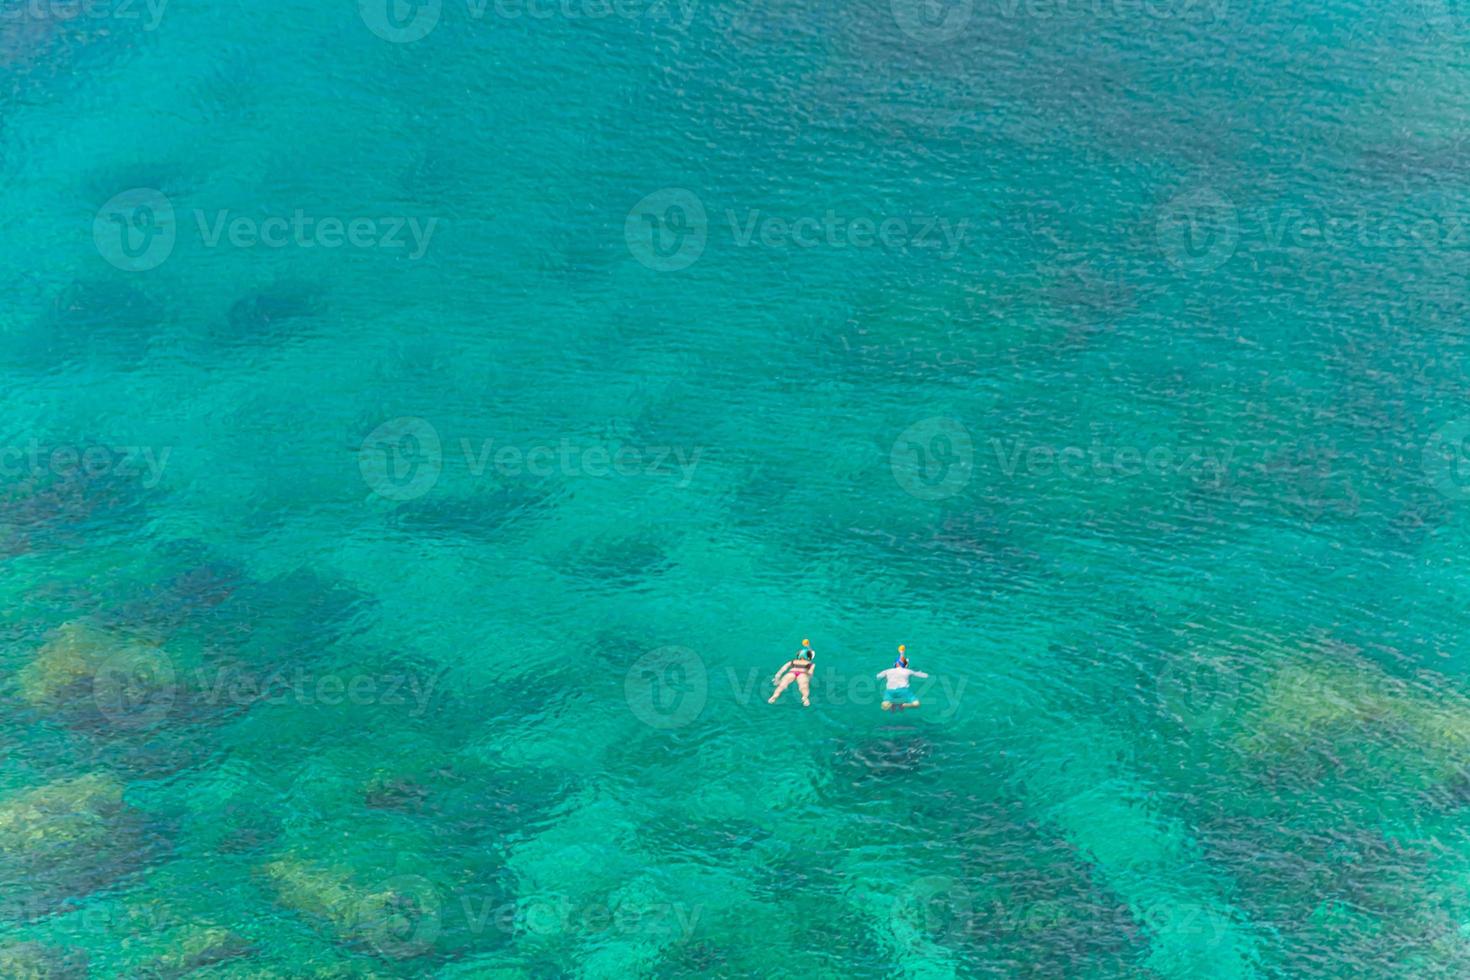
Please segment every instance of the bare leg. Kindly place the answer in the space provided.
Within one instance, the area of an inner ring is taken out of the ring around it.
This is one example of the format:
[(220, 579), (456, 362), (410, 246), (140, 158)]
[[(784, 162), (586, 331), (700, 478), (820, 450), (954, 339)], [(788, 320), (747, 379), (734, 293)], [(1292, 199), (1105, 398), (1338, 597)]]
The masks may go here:
[(768, 700), (768, 703), (774, 703), (791, 683), (794, 677), (791, 673), (787, 673), (780, 681), (776, 687), (772, 695)]
[(797, 677), (797, 682), (802, 698), (802, 702), (804, 706), (810, 706), (810, 678), (808, 672), (803, 672)]

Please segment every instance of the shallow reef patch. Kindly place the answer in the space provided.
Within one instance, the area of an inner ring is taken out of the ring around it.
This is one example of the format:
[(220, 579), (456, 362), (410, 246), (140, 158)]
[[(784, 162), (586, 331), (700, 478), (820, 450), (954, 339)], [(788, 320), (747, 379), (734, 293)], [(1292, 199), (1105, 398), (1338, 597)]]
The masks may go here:
[(34, 918), (63, 911), (67, 901), (84, 896), (146, 866), (165, 844), (153, 830), (146, 814), (125, 802), (123, 783), (106, 773), (92, 773), (46, 784), (0, 801), (0, 874), (8, 883), (5, 912), (13, 917)]

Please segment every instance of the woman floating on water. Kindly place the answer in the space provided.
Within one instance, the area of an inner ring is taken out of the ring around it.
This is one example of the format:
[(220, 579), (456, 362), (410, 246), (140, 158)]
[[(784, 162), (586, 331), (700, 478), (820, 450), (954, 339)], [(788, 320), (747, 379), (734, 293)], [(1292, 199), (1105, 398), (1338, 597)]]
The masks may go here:
[(886, 710), (899, 710), (920, 707), (920, 701), (908, 686), (910, 677), (917, 677), (927, 679), (929, 675), (909, 668), (904, 645), (898, 645), (898, 657), (893, 667), (878, 673), (877, 677), (885, 679), (886, 687), (882, 708)]
[(774, 703), (794, 679), (799, 687), (803, 706), (810, 706), (810, 678), (814, 670), (814, 652), (808, 639), (802, 639), (802, 647), (795, 657), (782, 665), (771, 682), (777, 686), (772, 696), (768, 699), (768, 703)]

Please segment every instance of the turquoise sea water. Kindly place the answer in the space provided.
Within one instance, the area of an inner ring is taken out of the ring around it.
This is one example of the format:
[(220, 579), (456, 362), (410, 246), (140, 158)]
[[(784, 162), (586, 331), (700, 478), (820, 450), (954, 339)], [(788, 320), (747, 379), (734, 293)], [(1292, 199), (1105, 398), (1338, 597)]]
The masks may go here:
[[(0, 2), (0, 206), (5, 228), (1, 434), (0, 975), (50, 977), (1461, 977), (1470, 969), (1470, 650), (1461, 637), (1470, 490), (1467, 342), (1470, 177), (1461, 155), (1470, 110), (1470, 13), (1457, 4), (1087, 0), (466, 3), (69, 4)], [(874, 680), (901, 642), (929, 679), (918, 711), (882, 713)], [(770, 676), (805, 637), (819, 650), (811, 708), (791, 689), (769, 706)]]

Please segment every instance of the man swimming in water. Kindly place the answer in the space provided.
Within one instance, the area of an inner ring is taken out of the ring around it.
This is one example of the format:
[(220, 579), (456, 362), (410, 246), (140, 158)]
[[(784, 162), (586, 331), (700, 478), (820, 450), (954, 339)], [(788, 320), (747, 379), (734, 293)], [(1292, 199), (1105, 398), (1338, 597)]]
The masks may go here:
[(917, 677), (927, 679), (929, 675), (909, 668), (904, 645), (899, 645), (898, 650), (898, 657), (893, 667), (878, 673), (877, 677), (885, 679), (886, 687), (882, 708), (886, 710), (899, 710), (921, 706), (920, 702), (908, 686), (910, 677)]
[(777, 687), (767, 703), (774, 703), (793, 680), (797, 682), (804, 706), (810, 706), (810, 679), (814, 669), (814, 652), (808, 639), (803, 639), (801, 648), (795, 657), (782, 665), (778, 670), (772, 682)]

